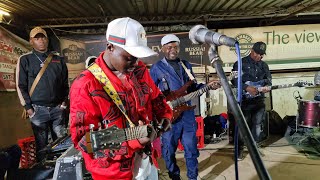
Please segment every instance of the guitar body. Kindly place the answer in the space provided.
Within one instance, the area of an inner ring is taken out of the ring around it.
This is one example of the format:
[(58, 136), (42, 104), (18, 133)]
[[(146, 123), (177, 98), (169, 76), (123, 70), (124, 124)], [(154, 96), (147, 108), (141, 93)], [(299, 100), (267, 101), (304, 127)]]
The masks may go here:
[[(168, 101), (172, 101), (186, 95), (188, 87), (189, 87), (195, 82), (193, 81), (188, 81), (187, 83), (183, 85), (180, 89), (173, 91), (172, 91), (168, 93), (163, 92), (163, 93), (166, 97), (167, 102)], [(173, 108), (173, 115), (172, 122), (173, 122), (180, 116), (183, 111), (191, 110), (195, 108), (195, 106), (189, 106), (185, 103), (182, 104), (178, 106), (174, 107)]]
[[(205, 92), (209, 91), (210, 90), (210, 86), (207, 86), (207, 85), (201, 88), (194, 92), (187, 94), (187, 88), (193, 84), (195, 82), (193, 81), (188, 81), (186, 84), (179, 89), (178, 90), (167, 93), (163, 92), (163, 93), (166, 97), (167, 102), (170, 107), (171, 107), (173, 111), (173, 115), (172, 122), (173, 122), (180, 116), (183, 111), (191, 110), (195, 108), (195, 106), (189, 106), (189, 105), (185, 103), (198, 96), (200, 96)], [(231, 72), (229, 78), (228, 76), (228, 80), (230, 80), (237, 77), (238, 73), (236, 71), (232, 71), (234, 72)]]
[(173, 91), (172, 91), (168, 93), (163, 92), (163, 93), (166, 97), (166, 98), (167, 101), (171, 101), (187, 94), (187, 90), (189, 86), (190, 86), (195, 82), (193, 81), (188, 81), (187, 83), (183, 85), (180, 89)]
[[(264, 83), (263, 85), (263, 80), (255, 82), (248, 81), (244, 84), (246, 84), (250, 86), (253, 86), (257, 88), (258, 89), (262, 87), (263, 87)], [(247, 99), (255, 98), (256, 97), (261, 96), (261, 95), (260, 91), (258, 94), (254, 95), (252, 95), (248, 92), (244, 91), (244, 95), (246, 98)]]
[(182, 112), (189, 110), (193, 110), (196, 106), (190, 106), (184, 103), (184, 104), (178, 106), (173, 109), (173, 113), (172, 122), (173, 122), (180, 116)]

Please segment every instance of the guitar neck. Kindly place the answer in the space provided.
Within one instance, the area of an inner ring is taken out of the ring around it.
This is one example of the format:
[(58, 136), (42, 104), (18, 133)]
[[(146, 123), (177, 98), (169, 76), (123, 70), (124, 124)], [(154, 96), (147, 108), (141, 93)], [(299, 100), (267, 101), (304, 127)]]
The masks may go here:
[(287, 88), (296, 86), (296, 83), (293, 83), (291, 84), (277, 85), (271, 86), (272, 91), (274, 89), (276, 89)]
[[(293, 87), (297, 86), (297, 83), (294, 83), (290, 84), (286, 84), (280, 85), (268, 86), (269, 91), (270, 90), (279, 89)], [(258, 91), (261, 92), (262, 91), (264, 87), (258, 87)]]
[[(210, 87), (206, 85), (205, 86), (196, 91), (183, 96), (169, 102), (166, 102), (172, 107), (170, 108), (174, 108), (194, 98), (201, 95), (206, 92), (210, 90)], [(230, 76), (227, 77), (228, 81), (232, 80), (233, 78), (237, 77), (237, 73), (238, 72), (235, 71), (231, 72)]]
[(173, 108), (174, 108), (194, 98), (201, 95), (211, 89), (210, 88), (210, 87), (206, 85), (205, 87), (201, 88), (198, 90), (181, 97), (177, 98), (177, 99), (170, 102), (170, 103), (172, 107)]

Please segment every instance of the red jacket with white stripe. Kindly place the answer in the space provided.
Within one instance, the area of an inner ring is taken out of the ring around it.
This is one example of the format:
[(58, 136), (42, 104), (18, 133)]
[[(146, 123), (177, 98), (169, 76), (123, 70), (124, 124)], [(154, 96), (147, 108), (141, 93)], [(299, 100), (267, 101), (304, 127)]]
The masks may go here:
[[(126, 128), (128, 123), (125, 117), (116, 105), (104, 90), (99, 81), (95, 78), (91, 72), (84, 70), (73, 82), (70, 92), (70, 108), (71, 124), (70, 128), (72, 139), (76, 148), (82, 151), (87, 170), (91, 172), (93, 179), (132, 179), (133, 163), (133, 159), (134, 153), (144, 148), (137, 140), (132, 140), (121, 143), (121, 149), (109, 154), (109, 150), (105, 150), (98, 153), (99, 158), (94, 158), (92, 154), (87, 154), (86, 149), (85, 132), (89, 131), (89, 124), (94, 124), (97, 128), (100, 121), (105, 120), (109, 121), (109, 126), (115, 125), (120, 128)], [(142, 62), (138, 62), (138, 66), (133, 72), (126, 76), (127, 80), (125, 84), (108, 68), (103, 59), (103, 52), (95, 62), (106, 74), (120, 97), (129, 117), (134, 124), (138, 125), (138, 120), (141, 120), (148, 124), (155, 118), (159, 119), (164, 118), (172, 119), (172, 110), (167, 104), (164, 97), (160, 91), (155, 85), (146, 67)]]

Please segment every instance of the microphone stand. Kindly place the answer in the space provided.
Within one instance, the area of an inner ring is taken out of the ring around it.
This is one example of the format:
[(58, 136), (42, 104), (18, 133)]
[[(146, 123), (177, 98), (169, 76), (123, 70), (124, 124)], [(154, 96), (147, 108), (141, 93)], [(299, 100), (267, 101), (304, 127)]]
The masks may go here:
[(244, 141), (248, 148), (251, 157), (257, 172), (261, 180), (271, 180), (271, 178), (263, 163), (259, 154), (258, 149), (249, 129), (239, 105), (236, 100), (229, 84), (226, 76), (222, 67), (222, 61), (217, 53), (216, 49), (214, 45), (211, 45), (208, 52), (210, 60), (216, 70), (217, 73), (220, 78), (221, 84), (225, 92), (230, 106), (234, 116), (238, 123), (240, 131)]

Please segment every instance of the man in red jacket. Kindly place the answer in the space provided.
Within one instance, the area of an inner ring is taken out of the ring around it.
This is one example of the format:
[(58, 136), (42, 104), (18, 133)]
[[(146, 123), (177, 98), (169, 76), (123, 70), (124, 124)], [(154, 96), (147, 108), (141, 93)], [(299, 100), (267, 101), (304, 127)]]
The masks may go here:
[[(166, 103), (164, 96), (155, 85), (145, 65), (137, 59), (147, 57), (157, 54), (147, 47), (146, 33), (142, 25), (138, 22), (129, 18), (118, 18), (109, 23), (106, 35), (107, 41), (106, 50), (96, 59), (95, 64), (98, 65), (97, 71), (102, 70), (110, 81), (113, 87), (120, 98), (122, 104), (125, 112), (132, 123), (136, 126), (143, 124), (150, 124), (153, 120), (162, 125), (164, 130), (170, 128), (170, 120), (172, 117), (172, 111)], [(71, 131), (72, 139), (76, 148), (82, 151), (87, 170), (91, 172), (93, 179), (112, 179), (131, 180), (133, 177), (132, 171), (134, 170), (134, 159), (145, 146), (154, 140), (155, 132), (151, 125), (152, 132), (148, 137), (126, 141), (121, 144), (121, 149), (116, 151), (104, 150), (93, 154), (88, 152), (86, 147), (87, 143), (85, 138), (85, 134), (89, 129), (89, 125), (94, 124), (97, 128), (99, 123), (106, 124), (109, 126), (115, 125), (119, 128), (125, 128), (129, 127), (129, 122), (124, 114), (103, 87), (107, 85), (101, 83), (89, 70), (85, 70), (76, 79), (72, 85), (70, 93), (70, 101)], [(145, 156), (142, 158), (150, 158)]]

